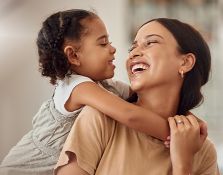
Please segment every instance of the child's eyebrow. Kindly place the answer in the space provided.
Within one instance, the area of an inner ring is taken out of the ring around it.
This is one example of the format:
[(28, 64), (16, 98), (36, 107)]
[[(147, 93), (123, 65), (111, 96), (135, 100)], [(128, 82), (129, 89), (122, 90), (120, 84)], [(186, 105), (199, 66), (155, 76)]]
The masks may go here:
[(98, 36), (97, 41), (102, 39), (106, 39), (110, 36), (106, 35), (103, 35), (99, 37)]

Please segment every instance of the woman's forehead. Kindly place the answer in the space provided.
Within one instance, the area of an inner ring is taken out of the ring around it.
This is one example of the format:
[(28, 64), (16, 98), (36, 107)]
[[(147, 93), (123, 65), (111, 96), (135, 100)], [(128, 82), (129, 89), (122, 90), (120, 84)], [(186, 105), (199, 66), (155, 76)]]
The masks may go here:
[(149, 37), (147, 36), (152, 36), (156, 37), (156, 36), (164, 39), (165, 40), (172, 39), (170, 40), (174, 39), (175, 40), (174, 36), (172, 34), (168, 29), (158, 22), (157, 21), (153, 21), (151, 22), (150, 22), (142, 26), (138, 31), (135, 38), (136, 41), (144, 40)]
[(147, 35), (155, 34), (159, 34), (163, 33), (163, 29), (164, 27), (159, 23), (155, 21), (151, 21), (153, 22), (150, 22), (142, 26), (138, 31), (136, 35), (136, 38), (143, 37)]

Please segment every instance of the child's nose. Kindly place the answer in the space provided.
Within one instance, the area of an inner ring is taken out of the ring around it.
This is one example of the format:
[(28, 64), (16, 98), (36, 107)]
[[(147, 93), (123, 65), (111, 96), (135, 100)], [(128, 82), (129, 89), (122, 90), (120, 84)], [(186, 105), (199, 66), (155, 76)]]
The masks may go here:
[(114, 54), (116, 53), (116, 48), (111, 45), (111, 53)]

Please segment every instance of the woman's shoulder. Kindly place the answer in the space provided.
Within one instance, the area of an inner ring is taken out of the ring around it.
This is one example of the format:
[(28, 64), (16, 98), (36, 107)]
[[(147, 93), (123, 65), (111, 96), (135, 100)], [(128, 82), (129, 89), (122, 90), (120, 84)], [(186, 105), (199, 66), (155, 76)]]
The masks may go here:
[(194, 158), (194, 161), (196, 165), (194, 168), (196, 169), (196, 172), (200, 172), (197, 174), (201, 174), (205, 172), (205, 173), (210, 172), (210, 174), (216, 174), (218, 172), (217, 163), (217, 153), (214, 144), (210, 139), (211, 138), (207, 138), (203, 144), (202, 148), (197, 152)]
[(88, 120), (103, 120), (105, 115), (106, 114), (104, 114), (100, 111), (90, 106), (87, 106), (83, 107), (83, 108), (78, 117), (79, 119), (79, 120), (83, 118), (83, 119)]
[(93, 127), (97, 129), (110, 130), (116, 125), (116, 121), (111, 118), (100, 111), (94, 108), (89, 106), (85, 106), (80, 113), (77, 118), (75, 122), (76, 123), (83, 123), (83, 125), (87, 126), (92, 128)]
[(203, 145), (199, 151), (197, 152), (196, 157), (202, 160), (213, 159), (211, 160), (216, 159), (217, 155), (214, 143), (212, 142), (210, 138), (208, 138), (204, 141)]
[(215, 152), (216, 152), (215, 146), (213, 142), (212, 142), (210, 138), (207, 138), (204, 142), (202, 147), (200, 151), (199, 150), (200, 155), (202, 153), (210, 152), (208, 153), (212, 152), (214, 153)]

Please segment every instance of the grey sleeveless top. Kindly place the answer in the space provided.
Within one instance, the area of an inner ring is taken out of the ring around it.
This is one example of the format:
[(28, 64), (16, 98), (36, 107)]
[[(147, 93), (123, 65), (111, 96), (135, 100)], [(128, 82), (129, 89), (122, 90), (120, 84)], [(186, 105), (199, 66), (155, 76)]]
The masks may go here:
[[(8, 154), (1, 163), (0, 168), (0, 175), (49, 175), (53, 174), (53, 169), (56, 164), (58, 159), (64, 143), (71, 128), (73, 124), (81, 109), (77, 110), (76, 114), (67, 115), (63, 115), (55, 109), (53, 98), (43, 103), (36, 115), (34, 116), (32, 124), (33, 124), (33, 129), (29, 132), (12, 148)], [(112, 86), (106, 81), (101, 82), (103, 87), (117, 95), (123, 97), (119, 90)]]

